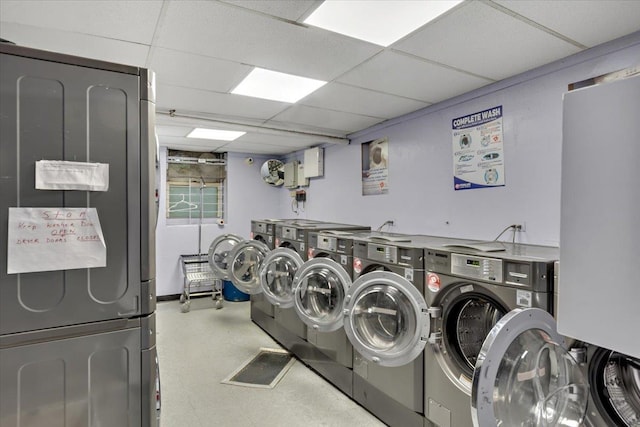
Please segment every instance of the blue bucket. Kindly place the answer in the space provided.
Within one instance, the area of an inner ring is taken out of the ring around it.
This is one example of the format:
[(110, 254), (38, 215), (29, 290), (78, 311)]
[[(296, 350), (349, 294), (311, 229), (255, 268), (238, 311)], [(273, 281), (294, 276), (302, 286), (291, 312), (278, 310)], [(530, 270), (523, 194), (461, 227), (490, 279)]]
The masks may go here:
[(227, 301), (235, 301), (233, 302), (247, 301), (250, 299), (250, 295), (242, 292), (235, 287), (231, 281), (226, 281), (226, 279), (223, 283), (223, 292), (222, 290), (223, 298)]

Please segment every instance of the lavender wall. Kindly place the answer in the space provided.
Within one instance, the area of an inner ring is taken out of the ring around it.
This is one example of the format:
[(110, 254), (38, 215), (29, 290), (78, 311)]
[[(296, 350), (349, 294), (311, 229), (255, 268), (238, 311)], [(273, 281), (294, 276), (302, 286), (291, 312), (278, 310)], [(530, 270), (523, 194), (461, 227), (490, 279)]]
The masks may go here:
[[(557, 246), (559, 242), (562, 121), (562, 98), (568, 84), (628, 67), (640, 65), (640, 32), (631, 36), (590, 50), (550, 65), (444, 102), (353, 135), (351, 145), (325, 147), (325, 177), (312, 179), (305, 211), (300, 216), (369, 225), (376, 228), (389, 218), (395, 222), (392, 231), (480, 239), (493, 239), (507, 226), (514, 223), (524, 224), (527, 230), (515, 236), (519, 242)], [(453, 191), (452, 134), (451, 119), (499, 105), (503, 106), (504, 147), (506, 187)], [(362, 196), (360, 176), (360, 143), (384, 137), (389, 138), (389, 195)], [(283, 209), (288, 203), (287, 195), (281, 194)], [(614, 142), (603, 141), (603, 149)], [(584, 165), (596, 171), (598, 165)], [(510, 231), (502, 238), (511, 239)], [(301, 152), (294, 156), (302, 159)]]
[[(288, 189), (267, 187), (260, 179), (259, 167), (266, 157), (252, 156), (257, 160), (250, 167), (243, 162), (246, 155), (229, 153), (228, 169), (227, 226), (208, 225), (203, 228), (203, 246), (207, 247), (216, 236), (229, 232), (249, 237), (251, 219), (297, 217), (367, 225), (376, 228), (390, 218), (395, 224), (391, 231), (491, 240), (506, 226), (513, 223), (525, 224), (527, 230), (516, 235), (519, 242), (557, 246), (559, 241), (562, 120), (562, 98), (568, 84), (628, 67), (640, 65), (640, 32), (589, 50), (533, 71), (500, 82), (379, 125), (351, 136), (352, 144), (325, 147), (325, 172), (323, 177), (312, 179), (307, 191), (308, 202), (297, 215), (291, 211), (291, 200)], [(451, 119), (498, 105), (503, 105), (504, 150), (506, 187), (453, 191), (453, 172)], [(158, 296), (181, 293), (182, 277), (178, 262), (179, 254), (197, 252), (197, 225), (169, 226), (161, 215), (157, 231)], [(382, 137), (389, 137), (389, 195), (361, 196), (360, 143)], [(164, 206), (164, 174), (161, 178), (160, 204)], [(287, 157), (302, 160), (304, 153), (298, 152)], [(160, 171), (165, 174), (166, 149)], [(609, 146), (613, 141), (603, 141), (603, 147)]]

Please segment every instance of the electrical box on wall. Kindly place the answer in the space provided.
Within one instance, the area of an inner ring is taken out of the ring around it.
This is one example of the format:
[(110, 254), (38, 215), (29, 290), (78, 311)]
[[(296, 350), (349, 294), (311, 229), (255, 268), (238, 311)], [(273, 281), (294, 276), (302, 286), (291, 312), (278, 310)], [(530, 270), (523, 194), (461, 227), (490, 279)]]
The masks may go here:
[(299, 161), (293, 161), (288, 163), (284, 164), (284, 188), (296, 188), (298, 185), (297, 181), (298, 173), (298, 169)]
[(297, 185), (301, 187), (304, 187), (309, 186), (309, 179), (305, 177), (304, 170), (304, 164), (302, 163), (298, 163), (297, 180)]
[(320, 177), (324, 175), (324, 162), (323, 155), (324, 149), (315, 147), (304, 151), (304, 178)]

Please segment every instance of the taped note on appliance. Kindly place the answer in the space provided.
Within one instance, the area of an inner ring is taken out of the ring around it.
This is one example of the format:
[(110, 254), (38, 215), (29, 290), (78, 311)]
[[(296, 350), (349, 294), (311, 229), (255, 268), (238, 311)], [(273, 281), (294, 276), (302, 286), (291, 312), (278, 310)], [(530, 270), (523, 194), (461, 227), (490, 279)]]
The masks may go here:
[(100, 163), (42, 160), (36, 162), (35, 173), (35, 179), (36, 189), (45, 190), (70, 190), (93, 191), (107, 191), (109, 186), (109, 165)]
[(106, 266), (106, 246), (96, 208), (9, 208), (7, 274), (102, 267)]

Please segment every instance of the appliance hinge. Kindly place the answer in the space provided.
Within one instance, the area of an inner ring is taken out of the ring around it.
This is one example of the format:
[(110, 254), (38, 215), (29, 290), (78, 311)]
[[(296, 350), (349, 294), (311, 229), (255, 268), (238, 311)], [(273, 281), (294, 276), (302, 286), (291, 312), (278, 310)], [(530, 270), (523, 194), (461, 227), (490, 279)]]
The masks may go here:
[(442, 308), (440, 307), (431, 307), (427, 309), (427, 312), (431, 318), (441, 318), (442, 314)]
[(431, 332), (429, 336), (427, 342), (430, 344), (439, 344), (442, 339), (442, 332)]

